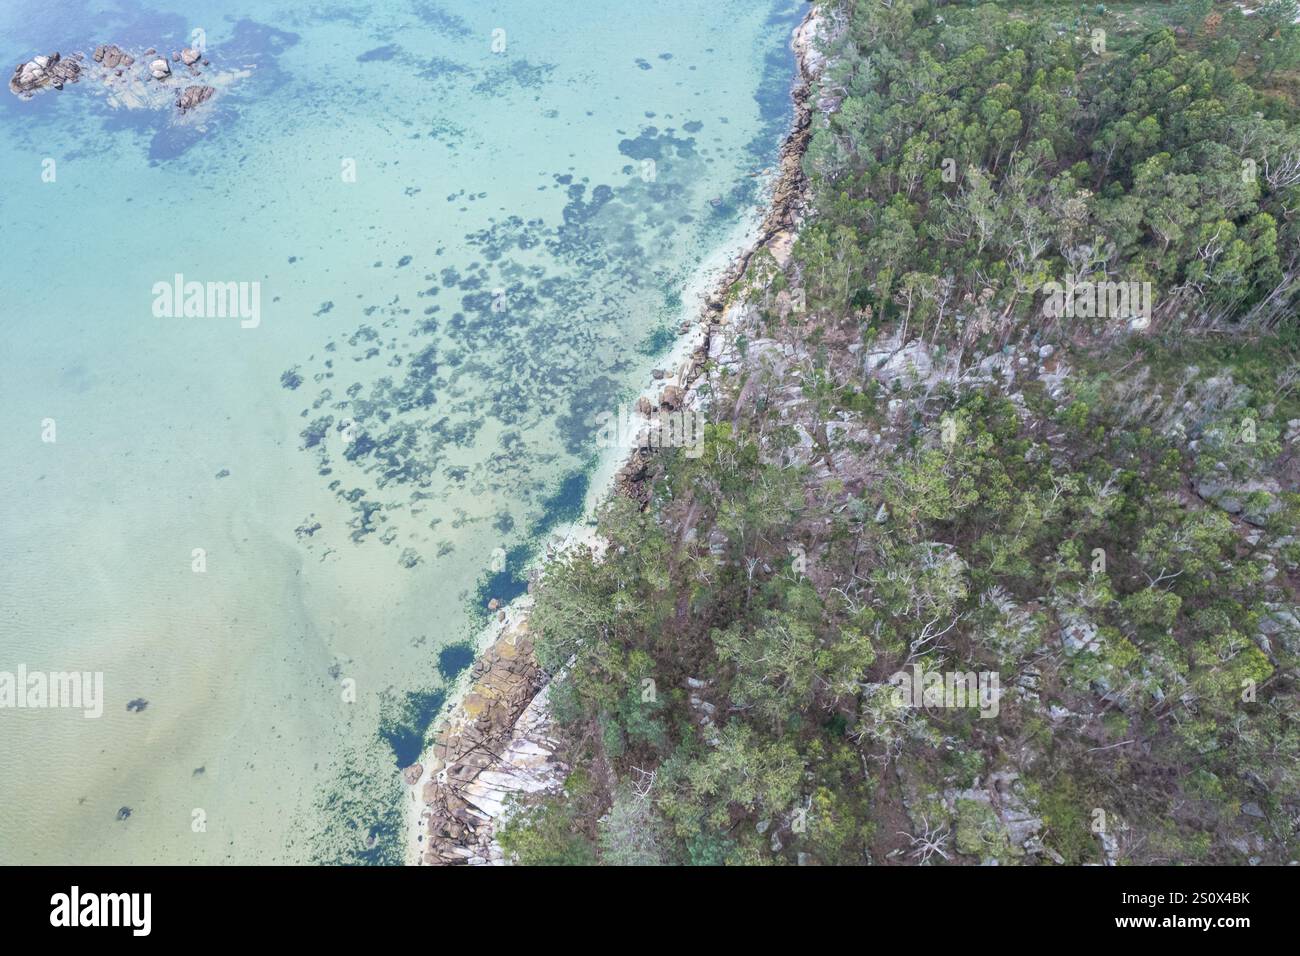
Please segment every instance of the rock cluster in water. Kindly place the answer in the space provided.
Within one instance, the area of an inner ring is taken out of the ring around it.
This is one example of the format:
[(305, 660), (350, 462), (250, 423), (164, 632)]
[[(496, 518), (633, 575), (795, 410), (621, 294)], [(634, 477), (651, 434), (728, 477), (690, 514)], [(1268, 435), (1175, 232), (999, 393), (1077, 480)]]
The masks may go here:
[(115, 45), (101, 45), (94, 50), (93, 59), (108, 69), (128, 68), (134, 64), (135, 58)]
[(38, 55), (29, 61), (19, 64), (9, 82), (9, 88), (14, 94), (26, 99), (43, 89), (50, 86), (61, 91), (65, 84), (78, 82), (81, 74), (81, 54), (77, 54), (72, 57), (64, 58), (57, 51), (46, 55)]
[[(96, 46), (92, 56), (98, 75), (92, 76), (84, 54), (79, 52), (65, 57), (58, 52), (37, 56), (17, 66), (9, 83), (10, 91), (21, 98), (27, 99), (49, 87), (61, 91), (67, 83), (78, 83), (84, 77), (98, 79), (109, 85), (117, 79), (129, 85), (132, 81), (166, 83), (175, 76), (172, 63), (181, 64), (192, 77), (201, 75), (200, 65), (209, 65), (199, 50), (188, 47), (172, 53), (170, 59), (150, 47), (140, 58), (112, 43)], [(217, 93), (216, 87), (207, 85), (187, 85), (177, 95), (174, 106), (183, 115), (206, 102)]]

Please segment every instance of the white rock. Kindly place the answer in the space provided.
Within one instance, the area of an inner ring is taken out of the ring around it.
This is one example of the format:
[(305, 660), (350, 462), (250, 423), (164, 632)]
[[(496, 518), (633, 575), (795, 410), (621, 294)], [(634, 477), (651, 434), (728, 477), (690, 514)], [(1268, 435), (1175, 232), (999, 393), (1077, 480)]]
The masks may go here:
[(1061, 634), (1066, 653), (1072, 656), (1082, 651), (1096, 653), (1100, 651), (1102, 642), (1098, 636), (1096, 627), (1086, 620), (1078, 617), (1071, 617), (1065, 621)]

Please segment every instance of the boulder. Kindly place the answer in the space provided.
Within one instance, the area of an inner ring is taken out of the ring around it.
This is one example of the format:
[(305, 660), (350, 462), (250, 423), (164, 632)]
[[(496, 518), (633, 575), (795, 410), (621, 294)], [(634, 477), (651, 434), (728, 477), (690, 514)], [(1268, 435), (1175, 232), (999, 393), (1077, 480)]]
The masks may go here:
[(185, 66), (191, 66), (201, 58), (201, 53), (194, 49), (188, 47), (179, 52), (180, 60)]
[(184, 88), (177, 100), (177, 108), (184, 113), (202, 104), (212, 97), (216, 91), (213, 87), (192, 85)]
[(166, 59), (158, 58), (152, 61), (149, 66), (151, 74), (156, 80), (163, 80), (171, 75), (171, 69)]

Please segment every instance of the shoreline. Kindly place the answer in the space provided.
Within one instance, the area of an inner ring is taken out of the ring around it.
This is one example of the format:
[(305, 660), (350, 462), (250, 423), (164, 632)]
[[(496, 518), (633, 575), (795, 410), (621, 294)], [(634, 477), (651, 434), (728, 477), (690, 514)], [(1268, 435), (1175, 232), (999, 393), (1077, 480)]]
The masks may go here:
[[(525, 594), (499, 609), (497, 616), (479, 633), (476, 661), (450, 690), (450, 705), (439, 718), (433, 744), (422, 753), (420, 762), (401, 771), (410, 799), (405, 806), (407, 863), (417, 865), (504, 864), (494, 850), (494, 825), (508, 794), (544, 790), (562, 782), (567, 768), (555, 761), (546, 701), (549, 679), (535, 662), (527, 623), (532, 594)], [(780, 148), (764, 214), (750, 218), (735, 231), (748, 237), (735, 251), (729, 242), (697, 268), (682, 297), (695, 304), (696, 318), (684, 318), (677, 342), (657, 364), (650, 385), (642, 390), (636, 404), (647, 425), (650, 411), (673, 412), (694, 407), (714, 336), (725, 323), (730, 288), (744, 276), (754, 255), (766, 247), (784, 266), (805, 203), (807, 182), (801, 164), (812, 129), (811, 90), (822, 64), (814, 61), (812, 41), (821, 27), (820, 8), (814, 3), (790, 36), (797, 68), (791, 87), (794, 116)], [(581, 517), (553, 533), (536, 567), (540, 570), (553, 555), (578, 543), (598, 545), (593, 511), (611, 495), (622, 494), (645, 505), (643, 484), (656, 451), (643, 446), (609, 448), (599, 457)]]

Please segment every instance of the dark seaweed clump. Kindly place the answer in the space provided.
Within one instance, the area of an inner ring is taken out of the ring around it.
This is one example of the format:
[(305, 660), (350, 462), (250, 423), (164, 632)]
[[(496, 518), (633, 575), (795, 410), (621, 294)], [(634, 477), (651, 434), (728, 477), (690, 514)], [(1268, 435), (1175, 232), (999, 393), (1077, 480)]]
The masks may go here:
[(581, 518), (590, 480), (589, 469), (570, 474), (562, 481), (557, 490), (541, 502), (542, 514), (532, 525), (525, 541), (507, 550), (504, 569), (486, 575), (480, 582), (471, 612), (478, 621), (486, 620), (488, 614), (487, 605), (493, 598), (505, 605), (528, 591), (526, 569), (535, 557), (540, 544), (551, 530), (564, 523), (577, 521)]
[(399, 768), (404, 768), (418, 761), (424, 749), (426, 735), (447, 697), (442, 689), (434, 690), (408, 692), (398, 697), (387, 696), (381, 708), (379, 735), (390, 747)]
[(395, 44), (390, 44), (366, 51), (356, 57), (357, 62), (391, 61), (401, 52), (401, 48)]
[(675, 341), (676, 335), (673, 329), (667, 326), (659, 326), (652, 330), (637, 347), (638, 353), (647, 356), (652, 357), (662, 354)]
[(461, 642), (444, 647), (439, 653), (438, 670), (441, 677), (448, 682), (452, 681), (473, 663), (476, 655), (474, 647), (469, 642)]
[(319, 798), (316, 806), (321, 825), (309, 834), (312, 862), (324, 865), (366, 865), (395, 866), (404, 864), (402, 804), (402, 786), (397, 774), (364, 768), (355, 755), (349, 755), (330, 789)]

